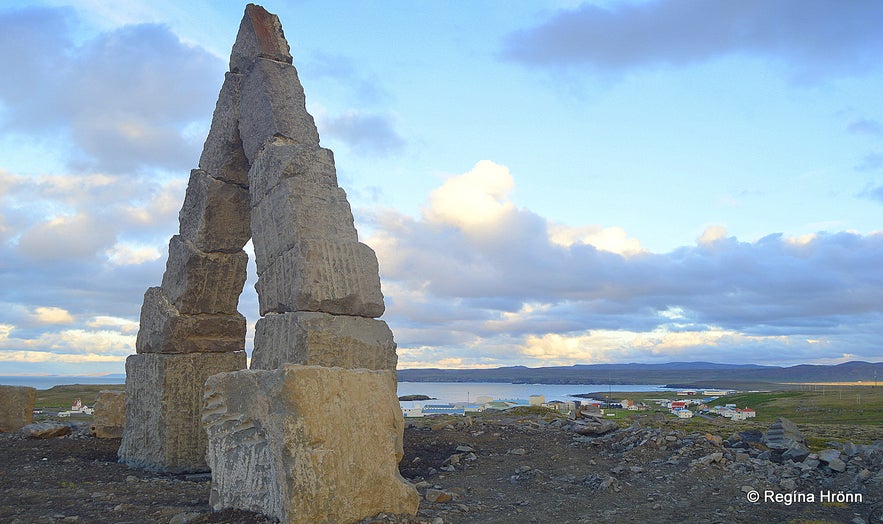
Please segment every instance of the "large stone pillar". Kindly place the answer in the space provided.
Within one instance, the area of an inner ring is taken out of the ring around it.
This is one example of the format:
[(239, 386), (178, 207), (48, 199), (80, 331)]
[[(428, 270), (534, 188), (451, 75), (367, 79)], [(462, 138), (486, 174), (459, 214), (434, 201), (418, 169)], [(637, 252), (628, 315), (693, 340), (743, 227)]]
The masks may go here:
[(161, 286), (149, 288), (144, 297), (135, 355), (128, 357), (126, 364), (126, 423), (119, 453), (120, 461), (133, 466), (163, 471), (205, 471), (206, 438), (200, 420), (204, 384), (207, 377), (216, 373), (244, 369), (246, 365), (245, 343), (246, 319), (236, 310), (246, 277), (247, 254), (242, 249), (251, 236), (248, 179), (249, 164), (244, 154), (238, 132), (239, 75), (231, 74), (226, 79), (219, 95), (211, 127), (200, 161), (200, 169), (192, 169), (183, 205), (179, 215), (179, 233), (170, 240), (168, 259)]
[[(416, 513), (417, 492), (398, 475), (397, 466), (402, 454), (403, 419), (396, 397), (396, 347), (390, 327), (378, 318), (385, 312), (375, 251), (359, 241), (347, 195), (339, 186), (332, 151), (322, 148), (278, 18), (257, 5), (247, 5), (198, 167), (193, 169), (161, 285), (145, 292), (135, 354), (127, 359), (126, 422), (119, 458), (130, 465), (168, 471), (212, 469), (212, 505), (263, 511), (288, 522), (353, 522), (380, 512)], [(255, 249), (259, 311), (251, 370), (244, 370), (245, 319), (236, 309), (245, 278), (246, 256), (241, 249), (251, 236)]]
[(247, 161), (252, 233), (258, 276), (257, 285), (261, 318), (257, 322), (251, 370), (215, 375), (207, 381), (203, 419), (208, 435), (208, 458), (212, 471), (212, 504), (215, 509), (230, 507), (263, 512), (287, 522), (354, 522), (379, 513), (417, 513), (417, 491), (400, 477), (397, 467), (402, 455), (403, 419), (396, 395), (396, 347), (391, 330), (379, 317), (385, 312), (376, 254), (358, 239), (350, 206), (338, 181), (332, 152), (321, 147), (315, 125), (305, 106), (305, 98), (278, 19), (256, 5), (247, 6), (232, 53), (229, 75), (239, 75), (238, 132)]

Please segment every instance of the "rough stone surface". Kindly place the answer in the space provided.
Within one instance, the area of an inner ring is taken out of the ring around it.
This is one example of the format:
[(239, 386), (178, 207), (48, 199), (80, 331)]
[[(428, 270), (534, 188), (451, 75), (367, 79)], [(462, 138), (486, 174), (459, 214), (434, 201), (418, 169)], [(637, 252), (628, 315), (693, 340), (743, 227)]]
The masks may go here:
[(207, 440), (200, 421), (204, 383), (208, 377), (217, 373), (239, 370), (246, 368), (246, 356), (244, 351), (220, 353), (198, 353), (177, 355), (163, 354), (145, 354), (128, 356), (126, 363), (126, 423), (119, 451), (120, 461), (131, 466), (164, 471), (203, 471), (207, 469), (205, 458)]
[(35, 388), (20, 386), (12, 386), (0, 385), (0, 432), (9, 432), (16, 431), (29, 424), (33, 421), (33, 412), (36, 392)]
[(235, 183), (247, 189), (249, 183), (248, 179), (249, 163), (242, 148), (238, 125), (239, 117), (239, 104), (242, 75), (235, 73), (227, 72), (214, 111), (211, 127), (204, 146), (198, 165), (211, 176), (220, 180)]
[(70, 434), (72, 430), (71, 426), (62, 423), (54, 422), (41, 422), (26, 425), (20, 430), (22, 434), (28, 438), (37, 439), (46, 439), (58, 437)]
[(234, 253), (202, 252), (192, 243), (177, 235), (170, 240), (168, 261), (161, 285), (169, 300), (181, 314), (220, 314), (233, 315), (237, 314), (238, 301), (246, 278), (247, 254), (241, 250)]
[(307, 145), (315, 148), (319, 148), (319, 137), (313, 117), (305, 110), (305, 95), (295, 68), (287, 63), (258, 58), (243, 79), (240, 97), (240, 110), (239, 129), (243, 150), (247, 159), (253, 163), (261, 149), (267, 141), (275, 136), (287, 137), (299, 144)]
[(810, 450), (804, 445), (794, 441), (782, 455), (783, 460), (790, 460), (794, 462), (801, 462), (809, 456)]
[(786, 449), (795, 444), (805, 444), (805, 438), (797, 426), (787, 418), (781, 417), (774, 422), (764, 436), (763, 441), (770, 449)]
[(358, 238), (351, 209), (347, 201), (345, 191), (337, 186), (333, 157), (329, 150), (303, 147), (281, 138), (276, 138), (267, 145), (253, 165), (249, 175), (251, 180), (252, 229), (258, 275), (279, 256), (292, 248), (297, 240), (321, 239), (344, 242), (357, 242)]
[(845, 471), (847, 466), (845, 462), (838, 458), (836, 458), (828, 462), (828, 467), (832, 470), (836, 472), (841, 472)]
[(279, 314), (270, 314), (258, 320), (255, 331), (255, 349), (252, 356), (251, 369), (277, 369), (285, 363), (351, 368), (364, 368), (378, 370), (395, 370), (397, 361), (396, 348), (392, 332), (384, 321), (367, 318), (335, 315), (313, 312), (294, 312)]
[(592, 416), (588, 416), (574, 424), (574, 431), (579, 434), (584, 435), (598, 435), (606, 433), (617, 428), (616, 422)]
[[(183, 205), (179, 215), (180, 234), (197, 249), (204, 252), (218, 252), (235, 253), (240, 252), (251, 236), (250, 217), (250, 196), (247, 188), (239, 184), (220, 180), (211, 176), (204, 170), (192, 170)], [(245, 174), (247, 184), (247, 164)]]
[(245, 318), (240, 314), (213, 314), (183, 315), (172, 304), (162, 288), (154, 287), (147, 290), (142, 307), (140, 328), (136, 340), (136, 352), (141, 353), (182, 353), (239, 351), (244, 349), (246, 326)]
[(256, 58), (265, 58), (291, 64), (292, 60), (289, 46), (284, 36), (281, 24), (277, 16), (268, 12), (262, 7), (250, 3), (246, 8), (231, 54), (230, 63), (230, 71), (237, 72), (246, 72)]
[(319, 311), (333, 314), (359, 316), (373, 318), (381, 316), (384, 311), (383, 297), (380, 287), (379, 270), (375, 252), (363, 243), (305, 240), (296, 243), (295, 247), (285, 253), (261, 274), (256, 285), (261, 314), (295, 311)]
[(417, 490), (400, 476), (397, 466), (403, 455), (402, 443), (404, 423), (395, 393), (395, 374), (390, 371), (353, 370), (315, 366), (286, 365), (274, 371), (248, 371), (220, 374), (209, 378), (206, 384), (203, 420), (209, 440), (208, 461), (212, 471), (211, 505), (217, 510), (230, 507), (260, 512), (276, 517), (282, 522), (337, 523), (355, 522), (382, 512), (416, 514), (419, 501)]
[[(313, 192), (329, 191), (339, 187), (332, 150), (316, 146), (305, 145), (283, 136), (274, 136), (267, 141), (261, 153), (252, 164), (248, 174), (249, 178), (249, 192), (252, 206), (256, 206), (283, 181), (292, 179), (305, 186), (310, 187)], [(337, 224), (327, 224), (333, 227)]]
[(93, 408), (93, 421), (90, 427), (90, 435), (99, 438), (121, 438), (125, 424), (125, 394), (123, 391), (107, 390), (102, 390), (97, 398)]
[(840, 457), (840, 451), (835, 449), (826, 449), (818, 452), (818, 458), (823, 462), (827, 463)]

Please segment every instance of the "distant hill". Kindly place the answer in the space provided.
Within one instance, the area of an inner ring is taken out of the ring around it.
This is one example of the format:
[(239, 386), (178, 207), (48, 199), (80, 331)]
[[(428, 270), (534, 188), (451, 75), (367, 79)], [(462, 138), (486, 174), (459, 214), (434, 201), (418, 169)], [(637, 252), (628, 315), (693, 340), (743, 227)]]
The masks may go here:
[(485, 382), (508, 383), (575, 384), (672, 384), (713, 387), (729, 383), (848, 382), (860, 381), (874, 383), (875, 377), (883, 383), (883, 362), (877, 363), (854, 361), (836, 365), (799, 365), (790, 367), (725, 364), (705, 362), (675, 362), (660, 364), (599, 364), (530, 368), (523, 366), (504, 367), (491, 369), (443, 369), (431, 368), (398, 370), (398, 380), (404, 382)]

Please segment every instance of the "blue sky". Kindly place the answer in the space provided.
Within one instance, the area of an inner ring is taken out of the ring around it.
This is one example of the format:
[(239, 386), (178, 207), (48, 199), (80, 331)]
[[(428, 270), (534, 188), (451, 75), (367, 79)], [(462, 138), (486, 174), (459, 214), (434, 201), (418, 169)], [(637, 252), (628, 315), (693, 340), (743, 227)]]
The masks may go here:
[[(262, 5), (280, 17), (324, 145), (334, 150), (339, 179), (353, 207), (361, 240), (377, 251), (389, 322), (399, 346), (400, 367), (479, 367), (691, 360), (785, 365), (883, 359), (883, 62), (882, 3), (861, 1), (614, 1), (508, 2), (267, 2)], [(0, 374), (121, 372), (134, 344), (143, 292), (160, 282), (190, 169), (196, 166), (245, 4), (208, 1), (135, 0), (114, 2), (49, 0), (0, 4), (0, 200)], [(258, 319), (253, 273), (239, 304), (251, 325)]]

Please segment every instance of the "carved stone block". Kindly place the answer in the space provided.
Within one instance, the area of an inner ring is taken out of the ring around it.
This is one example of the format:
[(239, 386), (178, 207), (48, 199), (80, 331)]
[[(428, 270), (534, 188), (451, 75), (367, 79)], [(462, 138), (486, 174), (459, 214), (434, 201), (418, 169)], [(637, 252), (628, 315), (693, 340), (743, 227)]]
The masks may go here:
[(172, 237), (169, 247), (169, 256), (161, 285), (169, 300), (181, 314), (220, 314), (233, 315), (237, 314), (238, 301), (246, 279), (247, 255), (243, 250), (233, 253), (206, 253), (199, 250), (190, 242), (177, 235)]
[(383, 296), (380, 288), (379, 269), (374, 251), (362, 243), (306, 240), (297, 243), (260, 274), (256, 286), (262, 316), (270, 312), (309, 311), (374, 318), (382, 315), (384, 310)]
[(179, 215), (180, 233), (183, 238), (190, 242), (200, 251), (234, 253), (239, 252), (251, 237), (250, 218), (251, 214), (250, 197), (247, 189), (239, 185), (214, 178), (202, 170), (192, 170), (183, 205)]
[(312, 312), (295, 312), (269, 315), (258, 320), (255, 332), (255, 349), (252, 355), (251, 369), (276, 369), (287, 363), (333, 367), (358, 368), (395, 371), (397, 362), (396, 347), (391, 330), (385, 322), (377, 319)]
[(184, 354), (180, 355), (156, 354), (130, 355), (126, 362), (126, 422), (119, 452), (120, 461), (130, 466), (170, 472), (208, 471), (205, 459), (207, 439), (201, 425), (202, 400), (205, 381), (209, 376), (219, 373), (245, 369), (247, 356), (244, 351), (229, 353)]
[(259, 512), (278, 518), (281, 522), (352, 523), (379, 513), (416, 514), (419, 500), (416, 489), (399, 475), (398, 464), (402, 457), (403, 417), (395, 392), (394, 372), (293, 365), (289, 364), (275, 371), (245, 371), (215, 375), (206, 382), (203, 422), (208, 436), (208, 463), (212, 471), (210, 503), (214, 509), (235, 508)]
[(319, 137), (313, 117), (306, 111), (304, 92), (296, 71), (290, 64), (267, 59), (259, 58), (244, 77), (241, 90), (239, 130), (246, 158), (252, 163), (266, 142), (275, 136), (288, 137), (297, 143), (319, 148)]
[(141, 322), (136, 341), (136, 353), (184, 353), (207, 352), (230, 352), (244, 350), (246, 326), (245, 318), (240, 314), (214, 314), (184, 315), (177, 310), (160, 287), (151, 287), (145, 294), (141, 312)]

